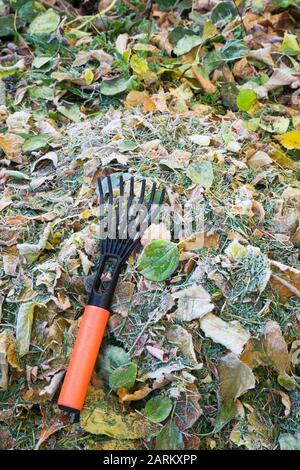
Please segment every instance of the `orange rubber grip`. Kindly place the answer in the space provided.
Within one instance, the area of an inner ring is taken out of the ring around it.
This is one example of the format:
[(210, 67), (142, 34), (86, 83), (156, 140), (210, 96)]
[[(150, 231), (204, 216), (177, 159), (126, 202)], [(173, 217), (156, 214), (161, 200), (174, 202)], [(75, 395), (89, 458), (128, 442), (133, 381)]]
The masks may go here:
[(58, 405), (64, 407), (76, 410), (81, 410), (84, 403), (88, 387), (93, 371), (106, 326), (109, 316), (109, 311), (100, 307), (87, 305), (84, 312), (67, 371), (59, 397), (58, 401)]

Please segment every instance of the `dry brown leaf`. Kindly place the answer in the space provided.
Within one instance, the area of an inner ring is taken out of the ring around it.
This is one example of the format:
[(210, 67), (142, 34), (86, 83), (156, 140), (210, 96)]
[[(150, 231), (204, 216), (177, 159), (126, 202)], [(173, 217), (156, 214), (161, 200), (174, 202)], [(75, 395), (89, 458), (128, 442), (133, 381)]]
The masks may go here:
[(154, 240), (165, 240), (169, 241), (171, 240), (171, 236), (170, 229), (162, 222), (158, 224), (154, 223), (153, 223), (146, 229), (141, 239), (141, 243), (144, 247), (145, 246), (149, 243)]
[(200, 85), (203, 89), (205, 91), (208, 93), (215, 93), (217, 89), (215, 85), (208, 79), (205, 79), (201, 74), (197, 68), (196, 70), (193, 66), (192, 71), (192, 73), (195, 78)]
[(7, 347), (7, 334), (6, 330), (1, 333), (0, 334), (0, 389), (5, 390), (7, 390), (8, 384), (8, 365), (6, 349)]
[(221, 344), (234, 353), (238, 355), (243, 351), (244, 346), (250, 338), (250, 333), (246, 330), (237, 322), (226, 322), (220, 318), (213, 314), (209, 313), (209, 314), (200, 319), (200, 327), (204, 332), (206, 336), (210, 337), (213, 341)]
[(3, 195), (1, 199), (0, 200), (0, 212), (10, 205), (12, 204), (11, 193), (8, 188), (6, 188), (3, 193)]
[(4, 254), (3, 257), (3, 268), (6, 275), (12, 276), (16, 276), (17, 274), (17, 269), (20, 262), (19, 256), (18, 255), (10, 254)]
[(216, 233), (202, 232), (195, 232), (188, 238), (180, 241), (178, 245), (181, 250), (186, 251), (197, 250), (203, 248), (203, 247), (217, 249), (219, 246), (220, 235)]
[(35, 447), (35, 450), (38, 450), (43, 443), (53, 434), (59, 430), (71, 425), (70, 424), (66, 416), (60, 415), (62, 416), (56, 416), (51, 420), (49, 424), (45, 425), (38, 435), (38, 441)]
[(119, 34), (116, 40), (116, 50), (121, 54), (122, 54), (126, 51), (129, 37), (128, 33), (122, 33), (124, 34)]
[(264, 331), (264, 336), (263, 343), (264, 349), (268, 357), (272, 362), (274, 367), (279, 374), (283, 375), (290, 370), (290, 358), (286, 342), (282, 334), (280, 327), (278, 323), (270, 320), (266, 323)]
[(127, 389), (123, 387), (118, 389), (117, 392), (118, 395), (121, 403), (135, 401), (141, 400), (151, 393), (152, 389), (149, 385), (144, 385), (143, 387), (133, 392), (128, 391)]
[(182, 353), (184, 357), (191, 361), (196, 362), (197, 361), (194, 349), (192, 336), (186, 329), (179, 325), (172, 325), (166, 332), (166, 337), (169, 341), (177, 346)]
[(274, 261), (270, 261), (271, 264), (272, 274), (269, 282), (271, 286), (279, 295), (282, 300), (285, 301), (289, 298), (295, 296), (300, 297), (300, 270), (290, 267), (279, 262)]
[(225, 403), (230, 400), (235, 400), (249, 390), (255, 387), (255, 377), (251, 369), (245, 364), (233, 353), (229, 353), (221, 358), (219, 366), (220, 388), (220, 395), (222, 403)]
[(280, 390), (275, 390), (273, 391), (281, 397), (281, 401), (284, 407), (284, 416), (286, 417), (290, 415), (292, 404), (290, 397), (284, 392)]
[(0, 134), (0, 146), (6, 155), (9, 159), (16, 163), (21, 163), (23, 162), (22, 155), (22, 146), (24, 142), (23, 138), (17, 135), (11, 133), (8, 133), (4, 134)]
[(195, 319), (199, 319), (214, 309), (214, 304), (211, 303), (211, 297), (209, 293), (200, 285), (195, 284), (185, 289), (178, 291), (172, 294), (173, 299), (178, 299), (178, 307), (176, 311), (170, 315), (180, 321), (191, 321)]
[(133, 90), (128, 93), (128, 94), (125, 101), (125, 105), (129, 108), (131, 108), (137, 106), (141, 106), (144, 112), (147, 112), (152, 111), (156, 109), (156, 106), (154, 102), (150, 97), (147, 92), (142, 92)]

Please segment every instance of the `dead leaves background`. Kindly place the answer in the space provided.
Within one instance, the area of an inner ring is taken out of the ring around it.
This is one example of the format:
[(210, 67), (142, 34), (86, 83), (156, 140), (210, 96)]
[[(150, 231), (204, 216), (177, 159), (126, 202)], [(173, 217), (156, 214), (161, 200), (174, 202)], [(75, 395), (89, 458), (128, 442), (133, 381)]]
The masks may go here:
[[(231, 2), (198, 2), (187, 16), (177, 9), (163, 10), (159, 2), (152, 7), (149, 21), (140, 18), (125, 31), (113, 29), (123, 19), (118, 6), (99, 23), (90, 17), (84, 28), (80, 22), (69, 24), (75, 13), (72, 7), (61, 13), (53, 1), (52, 10), (42, 6), (35, 18), (20, 25), (20, 32), (32, 34), (11, 53), (11, 39), (3, 35), (1, 46), (8, 57), (0, 67), (0, 140), (1, 156), (0, 241), (2, 249), (0, 313), (1, 324), (0, 343), (0, 438), (7, 448), (76, 448), (78, 439), (86, 449), (125, 449), (166, 445), (162, 430), (175, 429), (173, 441), (167, 443), (168, 448), (240, 448), (255, 449), (298, 448), (300, 439), (292, 424), (299, 414), (299, 367), (293, 358), (299, 333), (299, 135), (299, 32), (296, 27), (299, 11), (292, 1), (288, 8), (274, 1), (240, 3), (244, 32)], [(101, 356), (96, 368), (79, 429), (69, 423), (56, 407), (56, 396), (68, 361), (97, 260), (97, 198), (94, 190), (96, 178), (129, 170), (134, 174), (158, 180), (167, 187), (169, 205), (176, 210), (178, 202), (203, 204), (206, 223), (203, 231), (173, 240), (171, 228), (164, 219), (143, 236), (142, 245), (161, 239), (178, 243), (181, 261), (175, 274), (164, 283), (148, 282), (136, 269), (136, 257), (130, 260), (116, 293), (105, 352), (116, 338), (138, 368), (138, 379), (132, 388), (120, 387), (106, 400), (109, 376), (103, 375)], [(144, 407), (153, 395), (172, 399), (173, 412), (163, 423), (154, 426), (146, 419)], [(41, 45), (35, 35), (36, 27), (47, 28), (48, 39)], [(149, 35), (143, 25), (154, 20), (157, 28)], [(0, 22), (8, 23), (13, 11), (5, 11)], [(129, 1), (126, 12), (139, 16)], [(100, 444), (92, 434), (107, 436)], [(59, 43), (59, 53), (46, 48)], [(35, 443), (31, 438), (31, 428), (37, 429)], [(71, 17), (61, 22), (63, 14)], [(102, 410), (97, 399), (106, 405)], [(20, 428), (24, 437), (18, 440)]]

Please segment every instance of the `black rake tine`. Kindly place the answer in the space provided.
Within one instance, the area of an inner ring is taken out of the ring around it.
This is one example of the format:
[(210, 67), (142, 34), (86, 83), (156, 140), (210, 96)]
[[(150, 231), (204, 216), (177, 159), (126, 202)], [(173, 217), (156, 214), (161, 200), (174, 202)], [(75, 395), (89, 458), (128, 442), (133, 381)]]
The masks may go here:
[(149, 200), (147, 204), (147, 209), (148, 211), (151, 207), (151, 206), (153, 203), (155, 197), (156, 189), (156, 182), (154, 182), (152, 188)]
[(121, 173), (119, 180), (120, 192), (120, 196), (123, 196), (124, 194), (124, 181), (123, 176)]
[(102, 182), (100, 178), (97, 178), (98, 187), (99, 193), (100, 204), (103, 204), (104, 202), (104, 194), (103, 189)]
[(140, 194), (139, 200), (139, 204), (142, 204), (144, 200), (145, 192), (146, 184), (146, 180), (144, 179), (143, 178), (142, 182)]
[(161, 194), (158, 205), (161, 206), (163, 203), (165, 196), (166, 191), (164, 187), (161, 192)]
[(109, 199), (109, 204), (113, 204), (113, 191), (111, 179), (110, 175), (108, 175), (107, 178), (108, 185)]
[(130, 191), (129, 198), (132, 199), (134, 198), (134, 178), (135, 177), (131, 176), (130, 181)]

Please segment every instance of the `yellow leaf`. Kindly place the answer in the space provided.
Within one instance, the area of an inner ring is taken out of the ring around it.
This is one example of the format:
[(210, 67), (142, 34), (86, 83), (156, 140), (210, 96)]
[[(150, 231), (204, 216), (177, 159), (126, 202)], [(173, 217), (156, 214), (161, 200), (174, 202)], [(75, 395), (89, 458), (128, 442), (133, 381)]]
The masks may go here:
[(149, 69), (148, 65), (147, 60), (142, 58), (135, 54), (134, 54), (131, 59), (130, 61), (130, 65), (133, 71), (143, 79), (146, 80), (152, 80), (156, 78), (156, 75)]
[[(272, 159), (274, 161), (280, 166), (284, 168), (293, 169), (297, 168), (295, 162), (291, 159), (283, 152), (277, 149), (275, 149), (270, 152), (269, 151), (269, 155)], [(278, 136), (281, 137), (283, 136)]]
[(300, 131), (298, 130), (293, 130), (281, 135), (275, 135), (276, 139), (280, 141), (281, 145), (288, 149), (300, 149)]
[(92, 84), (94, 77), (94, 72), (93, 74), (92, 70), (88, 69), (86, 70), (85, 71), (84, 76), (86, 84), (88, 85)]

